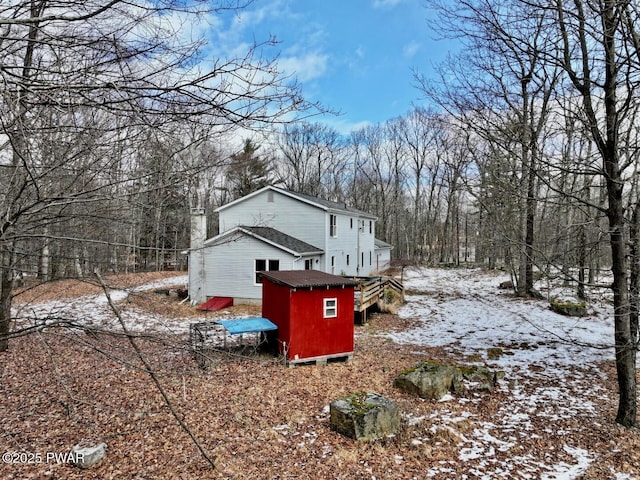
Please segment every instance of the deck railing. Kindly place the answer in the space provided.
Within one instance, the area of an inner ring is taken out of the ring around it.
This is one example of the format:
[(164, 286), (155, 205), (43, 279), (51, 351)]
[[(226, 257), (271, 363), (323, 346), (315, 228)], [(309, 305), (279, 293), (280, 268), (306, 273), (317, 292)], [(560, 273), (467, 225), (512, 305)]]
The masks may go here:
[(366, 309), (374, 305), (384, 297), (387, 291), (393, 291), (396, 295), (404, 296), (404, 287), (399, 281), (392, 277), (382, 276), (376, 276), (374, 277), (356, 277), (355, 279), (359, 281), (359, 285), (355, 289), (355, 297), (354, 310), (360, 312), (366, 311)]

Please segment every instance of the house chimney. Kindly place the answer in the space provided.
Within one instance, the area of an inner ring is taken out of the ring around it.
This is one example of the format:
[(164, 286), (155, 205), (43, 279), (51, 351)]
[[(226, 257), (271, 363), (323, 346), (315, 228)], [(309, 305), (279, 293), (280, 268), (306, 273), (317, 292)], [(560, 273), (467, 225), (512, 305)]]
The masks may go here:
[(189, 296), (192, 304), (199, 304), (206, 301), (205, 286), (206, 273), (204, 261), (204, 243), (206, 239), (207, 228), (206, 227), (206, 214), (203, 208), (191, 208), (189, 264), (188, 266), (189, 288)]
[(190, 249), (200, 249), (204, 246), (204, 242), (206, 239), (206, 216), (204, 208), (199, 207), (191, 209), (191, 220), (190, 243)]

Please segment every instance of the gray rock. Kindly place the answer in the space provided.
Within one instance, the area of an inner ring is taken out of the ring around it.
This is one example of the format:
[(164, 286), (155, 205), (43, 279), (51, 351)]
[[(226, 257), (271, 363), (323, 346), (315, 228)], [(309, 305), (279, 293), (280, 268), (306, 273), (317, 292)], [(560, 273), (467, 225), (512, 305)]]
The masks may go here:
[(85, 469), (89, 468), (101, 460), (106, 454), (106, 443), (101, 443), (97, 445), (88, 447), (82, 447), (75, 445), (70, 452), (73, 454), (73, 461), (74, 465), (80, 468)]
[(357, 440), (369, 441), (396, 433), (400, 430), (401, 419), (399, 410), (395, 402), (373, 392), (358, 392), (330, 403), (330, 420), (331, 428), (344, 435)]
[[(463, 367), (461, 370), (464, 380), (471, 383), (471, 389), (480, 391), (493, 392), (498, 380), (504, 378), (504, 371), (495, 371), (491, 370), (485, 366), (473, 366), (471, 367)], [(466, 388), (470, 388), (468, 384)]]
[(422, 398), (438, 400), (451, 391), (460, 391), (462, 388), (461, 382), (462, 378), (462, 373), (460, 369), (454, 366), (432, 362), (422, 362), (413, 369), (399, 375), (395, 380), (394, 385), (404, 391), (408, 393), (416, 395)]
[(587, 313), (586, 304), (583, 302), (579, 302), (571, 300), (563, 299), (555, 299), (550, 302), (551, 309), (555, 312), (566, 316), (579, 317), (585, 316)]

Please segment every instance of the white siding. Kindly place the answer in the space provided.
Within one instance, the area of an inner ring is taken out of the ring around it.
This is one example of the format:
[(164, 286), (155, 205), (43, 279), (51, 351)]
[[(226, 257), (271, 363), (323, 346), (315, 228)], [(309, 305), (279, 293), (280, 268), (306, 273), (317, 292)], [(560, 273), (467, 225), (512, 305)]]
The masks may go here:
[[(314, 246), (324, 250), (325, 226), (325, 211), (317, 207), (305, 203), (275, 191), (267, 190), (219, 211), (219, 222), (220, 232), (225, 232), (239, 225), (271, 227)], [(269, 201), (270, 196), (273, 201)]]
[(206, 275), (207, 281), (205, 291), (207, 297), (218, 296), (245, 299), (261, 299), (262, 293), (261, 285), (255, 285), (254, 278), (255, 259), (280, 260), (279, 270), (291, 270), (304, 269), (304, 260), (297, 259), (292, 255), (277, 248), (248, 236), (243, 235), (232, 241), (223, 241), (219, 244), (206, 247), (205, 260)]
[(377, 258), (377, 266), (378, 270), (384, 270), (390, 267), (391, 259), (391, 248), (381, 249), (377, 250), (376, 254)]
[[(373, 222), (371, 226), (371, 233), (369, 233), (369, 219), (364, 219), (340, 212), (328, 212), (326, 216), (326, 240), (327, 244), (326, 257), (326, 271), (331, 274), (331, 258), (335, 257), (335, 274), (357, 275), (364, 276), (368, 275), (376, 270), (376, 266), (374, 250), (374, 239), (375, 231)], [(330, 215), (337, 215), (337, 230), (335, 238), (329, 235)]]

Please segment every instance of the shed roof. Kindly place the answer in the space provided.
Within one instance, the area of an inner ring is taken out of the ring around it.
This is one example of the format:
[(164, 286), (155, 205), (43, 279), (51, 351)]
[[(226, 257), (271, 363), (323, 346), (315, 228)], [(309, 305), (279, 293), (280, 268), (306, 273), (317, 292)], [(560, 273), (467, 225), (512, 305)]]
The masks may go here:
[(260, 272), (261, 276), (275, 283), (295, 288), (316, 288), (339, 287), (355, 286), (359, 283), (355, 280), (315, 270), (291, 270), (287, 271), (270, 271)]

